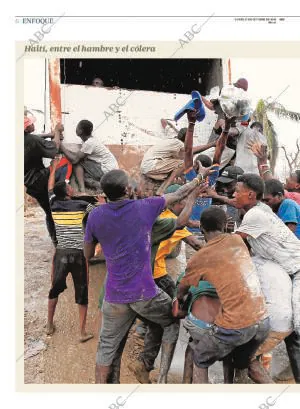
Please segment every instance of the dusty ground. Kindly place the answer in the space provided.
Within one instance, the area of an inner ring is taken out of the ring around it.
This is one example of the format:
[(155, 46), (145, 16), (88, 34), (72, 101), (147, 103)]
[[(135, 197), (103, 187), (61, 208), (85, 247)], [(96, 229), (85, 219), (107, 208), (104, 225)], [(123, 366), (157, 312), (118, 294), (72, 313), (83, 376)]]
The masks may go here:
[[(87, 329), (95, 334), (95, 338), (81, 345), (78, 341), (78, 315), (77, 306), (74, 301), (74, 292), (72, 280), (69, 276), (67, 282), (68, 289), (60, 296), (55, 318), (56, 328), (55, 334), (51, 337), (45, 336), (45, 328), (47, 313), (47, 298), (50, 287), (51, 260), (53, 253), (53, 247), (47, 233), (44, 221), (44, 215), (42, 210), (37, 207), (30, 209), (28, 216), (25, 220), (25, 300), (24, 322), (25, 326), (24, 335), (25, 383), (93, 383), (98, 330), (98, 301), (99, 291), (105, 267), (104, 263), (92, 267), (90, 272), (89, 305)], [(121, 378), (122, 383), (138, 383), (127, 368), (125, 355)]]
[[(74, 291), (71, 277), (67, 280), (68, 289), (60, 296), (55, 318), (56, 332), (52, 337), (45, 336), (45, 328), (47, 313), (47, 298), (50, 284), (51, 261), (53, 253), (53, 247), (47, 233), (44, 220), (44, 212), (38, 207), (31, 207), (26, 213), (25, 222), (25, 263), (24, 326), (24, 347), (25, 383), (94, 383), (94, 372), (98, 333), (98, 295), (105, 271), (105, 264), (102, 263), (92, 267), (90, 272), (89, 303), (87, 330), (92, 331), (96, 337), (84, 344), (78, 343), (78, 314), (77, 307), (74, 301)], [(123, 355), (121, 373), (121, 383), (138, 383), (135, 377), (128, 369), (128, 363), (135, 360), (142, 347), (142, 341), (131, 334)], [(180, 383), (183, 366), (184, 353), (187, 337), (182, 329), (169, 376), (169, 383)], [(286, 352), (281, 344), (274, 354), (273, 367), (273, 374), (277, 373), (287, 365)], [(217, 363), (210, 370), (210, 378), (212, 383), (222, 383), (222, 375), (221, 364)], [(178, 270), (180, 262), (176, 259), (168, 261), (169, 272), (173, 273)], [(151, 375), (151, 379), (155, 382), (157, 375), (157, 369)]]

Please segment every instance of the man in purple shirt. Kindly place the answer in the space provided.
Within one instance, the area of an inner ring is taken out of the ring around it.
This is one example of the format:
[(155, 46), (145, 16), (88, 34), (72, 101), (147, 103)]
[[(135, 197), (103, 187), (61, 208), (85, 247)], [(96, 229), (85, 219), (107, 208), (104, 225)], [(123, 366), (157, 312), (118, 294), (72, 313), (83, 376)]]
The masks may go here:
[(105, 292), (105, 300), (103, 304), (103, 323), (101, 331), (96, 360), (96, 383), (107, 383), (113, 361), (122, 340), (128, 333), (131, 326), (138, 314), (148, 320), (160, 325), (164, 328), (163, 341), (167, 344), (175, 344), (178, 338), (179, 326), (172, 316), (172, 301), (170, 297), (156, 286), (153, 278), (150, 258), (151, 254), (151, 235), (152, 227), (157, 217), (165, 207), (184, 198), (202, 182), (202, 176), (183, 186), (175, 192), (161, 197), (152, 197), (140, 200), (134, 200), (128, 199), (129, 189), (128, 175), (123, 170), (113, 170), (104, 175), (101, 181), (101, 186), (109, 202), (91, 212), (87, 223), (85, 237), (85, 255), (88, 260), (93, 256), (96, 243), (100, 243), (106, 259), (107, 269), (107, 276)]

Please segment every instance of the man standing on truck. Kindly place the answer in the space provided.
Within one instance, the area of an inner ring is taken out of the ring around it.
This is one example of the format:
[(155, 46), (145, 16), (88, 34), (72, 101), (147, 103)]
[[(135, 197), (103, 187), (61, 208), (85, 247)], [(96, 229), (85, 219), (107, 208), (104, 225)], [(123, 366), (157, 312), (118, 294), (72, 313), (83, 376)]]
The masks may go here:
[[(184, 144), (186, 133), (186, 128), (179, 129), (180, 130), (175, 138), (171, 138), (165, 139), (156, 145), (149, 148), (145, 154), (141, 164), (141, 171), (142, 175), (155, 181), (161, 182), (161, 185), (155, 194), (159, 195), (163, 194), (164, 190), (172, 183), (174, 179), (184, 171)], [(213, 143), (211, 144), (201, 145), (193, 148), (193, 154), (202, 152), (216, 145)]]

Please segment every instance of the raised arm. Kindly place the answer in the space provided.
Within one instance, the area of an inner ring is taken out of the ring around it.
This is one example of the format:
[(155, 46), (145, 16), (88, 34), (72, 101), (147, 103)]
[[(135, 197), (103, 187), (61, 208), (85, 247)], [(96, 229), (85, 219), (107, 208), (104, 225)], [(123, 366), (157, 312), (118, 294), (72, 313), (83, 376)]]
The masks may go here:
[(268, 163), (268, 149), (267, 145), (262, 144), (259, 140), (255, 139), (253, 140), (248, 142), (247, 144), (247, 148), (252, 151), (255, 156), (257, 157), (259, 173), (263, 180), (273, 179), (274, 177), (271, 171), (270, 167)]
[(186, 197), (198, 186), (205, 186), (204, 177), (200, 175), (197, 177), (189, 183), (186, 184), (180, 187), (176, 192), (167, 194), (165, 195), (164, 196), (166, 203), (166, 207), (167, 207), (178, 201), (180, 201)]
[(194, 111), (190, 111), (187, 113), (188, 121), (188, 127), (186, 132), (185, 141), (185, 153), (184, 160), (185, 170), (187, 170), (193, 167), (193, 137), (194, 129), (196, 118), (196, 114), (197, 114), (196, 110), (192, 110)]
[(204, 197), (206, 197), (215, 199), (221, 202), (222, 203), (235, 207), (235, 203), (234, 199), (229, 199), (228, 197), (220, 195), (213, 189), (209, 187), (207, 187), (204, 194), (201, 195)]
[(63, 133), (64, 129), (63, 125), (59, 123), (59, 124), (56, 125), (54, 131), (54, 136), (53, 140), (56, 145), (57, 149), (58, 150), (59, 150), (61, 142), (61, 141), (63, 138)]
[(49, 179), (48, 180), (48, 192), (52, 191), (54, 187), (55, 183), (55, 175), (56, 169), (60, 161), (61, 157), (60, 156), (56, 156), (51, 162)]
[(189, 194), (185, 206), (182, 211), (178, 217), (176, 221), (176, 224), (177, 228), (182, 228), (186, 226), (188, 224), (190, 215), (191, 215), (193, 206), (198, 196), (206, 189), (205, 185), (201, 185), (197, 187)]
[(216, 146), (216, 142), (215, 141), (204, 145), (200, 145), (193, 148), (193, 155), (199, 153), (203, 152), (211, 148)]
[(210, 101), (204, 97), (202, 96), (201, 95), (202, 101), (206, 107), (207, 108), (210, 110), (214, 110), (214, 104)]
[(168, 124), (174, 131), (178, 133), (179, 131), (179, 130), (176, 126), (175, 127), (173, 123), (172, 125), (172, 122), (166, 119), (162, 118), (161, 121), (161, 123), (164, 129), (165, 129)]
[(213, 164), (220, 164), (221, 158), (226, 145), (230, 128), (231, 124), (236, 120), (233, 118), (230, 119), (226, 118), (225, 121), (225, 125), (223, 130), (222, 133), (218, 139), (216, 143), (216, 147), (213, 159)]

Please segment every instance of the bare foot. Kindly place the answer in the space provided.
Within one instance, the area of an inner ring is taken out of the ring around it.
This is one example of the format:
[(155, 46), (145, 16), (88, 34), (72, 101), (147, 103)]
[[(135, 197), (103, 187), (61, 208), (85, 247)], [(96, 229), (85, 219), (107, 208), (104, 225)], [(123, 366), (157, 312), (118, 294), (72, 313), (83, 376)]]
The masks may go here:
[(81, 336), (79, 340), (82, 344), (83, 343), (93, 338), (95, 336), (92, 334), (85, 334), (81, 335)]
[(51, 334), (52, 336), (55, 331), (55, 329), (56, 329), (54, 324), (47, 323), (46, 328), (46, 334), (50, 336)]

